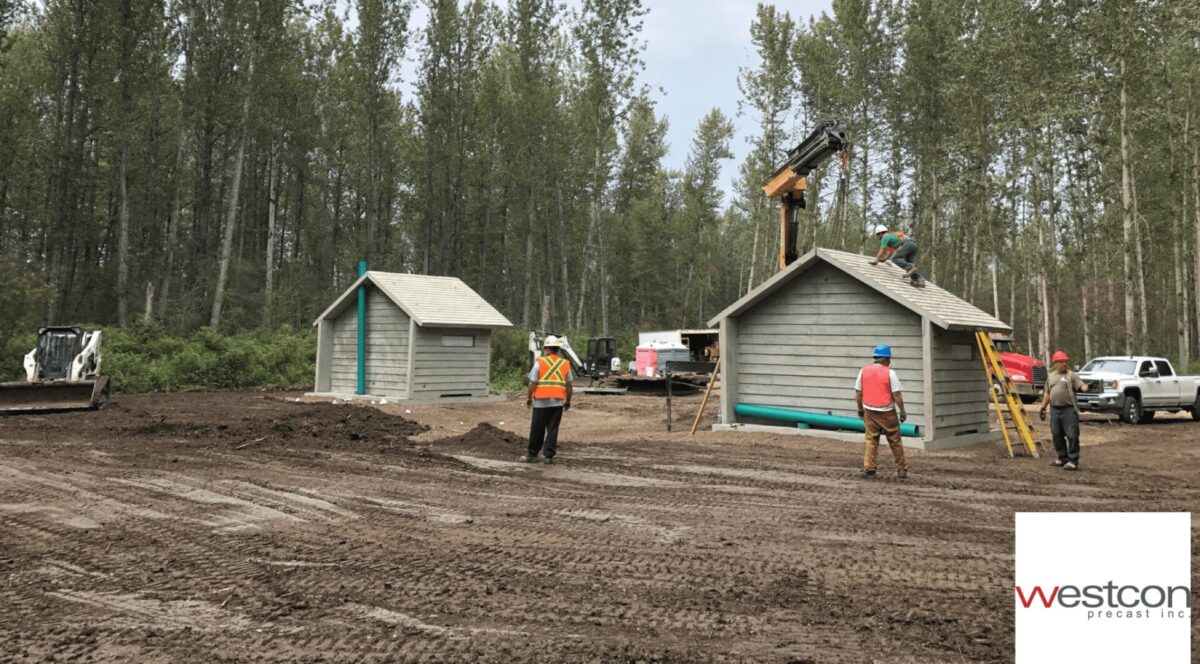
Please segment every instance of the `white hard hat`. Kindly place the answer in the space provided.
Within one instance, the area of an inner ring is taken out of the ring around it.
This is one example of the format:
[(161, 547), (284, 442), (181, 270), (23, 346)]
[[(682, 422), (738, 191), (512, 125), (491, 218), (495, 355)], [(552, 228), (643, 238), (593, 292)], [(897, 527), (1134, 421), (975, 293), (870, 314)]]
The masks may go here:
[(889, 229), (884, 225), (876, 225), (871, 233), (876, 235), (881, 234), (887, 233)]
[(543, 347), (551, 347), (558, 348), (562, 346), (562, 341), (559, 337), (552, 335), (548, 335), (543, 341)]

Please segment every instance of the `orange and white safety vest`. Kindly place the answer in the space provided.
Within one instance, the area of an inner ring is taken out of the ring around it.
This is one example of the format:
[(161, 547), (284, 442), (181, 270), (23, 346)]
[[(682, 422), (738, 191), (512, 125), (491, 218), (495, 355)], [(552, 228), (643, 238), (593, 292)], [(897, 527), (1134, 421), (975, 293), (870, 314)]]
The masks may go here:
[(891, 367), (875, 363), (863, 368), (861, 382), (864, 406), (876, 409), (887, 409), (893, 407), (893, 400), (890, 376)]
[(555, 355), (545, 355), (537, 358), (538, 374), (532, 397), (536, 399), (550, 399), (565, 400), (567, 396), (567, 377), (569, 369), (567, 361)]

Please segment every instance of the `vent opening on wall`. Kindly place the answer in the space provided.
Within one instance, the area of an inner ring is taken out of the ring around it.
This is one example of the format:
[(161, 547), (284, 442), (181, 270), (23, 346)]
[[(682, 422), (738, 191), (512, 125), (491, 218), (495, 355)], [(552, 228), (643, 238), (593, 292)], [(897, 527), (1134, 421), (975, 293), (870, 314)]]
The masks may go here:
[(439, 395), (439, 398), (462, 397), (469, 397), (473, 395), (469, 393), (444, 393)]

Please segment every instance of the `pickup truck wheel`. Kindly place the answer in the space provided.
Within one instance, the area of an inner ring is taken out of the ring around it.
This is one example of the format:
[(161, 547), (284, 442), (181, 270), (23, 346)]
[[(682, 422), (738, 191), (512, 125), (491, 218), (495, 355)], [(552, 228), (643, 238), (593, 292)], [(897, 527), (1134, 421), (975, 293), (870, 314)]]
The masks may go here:
[(1124, 399), (1119, 417), (1119, 419), (1123, 422), (1135, 425), (1141, 423), (1143, 413), (1140, 401), (1136, 396), (1130, 395), (1126, 395)]

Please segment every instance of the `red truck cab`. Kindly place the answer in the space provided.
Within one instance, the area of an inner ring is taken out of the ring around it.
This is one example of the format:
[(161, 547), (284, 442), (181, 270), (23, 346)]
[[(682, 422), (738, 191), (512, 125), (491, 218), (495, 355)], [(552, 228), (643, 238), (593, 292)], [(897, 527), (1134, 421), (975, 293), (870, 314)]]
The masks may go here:
[(1041, 398), (1047, 378), (1047, 369), (1043, 362), (1033, 357), (1017, 353), (1015, 343), (1011, 337), (1004, 335), (993, 334), (992, 339), (997, 349), (1001, 361), (1016, 388), (1018, 394), (1024, 403), (1033, 403)]

